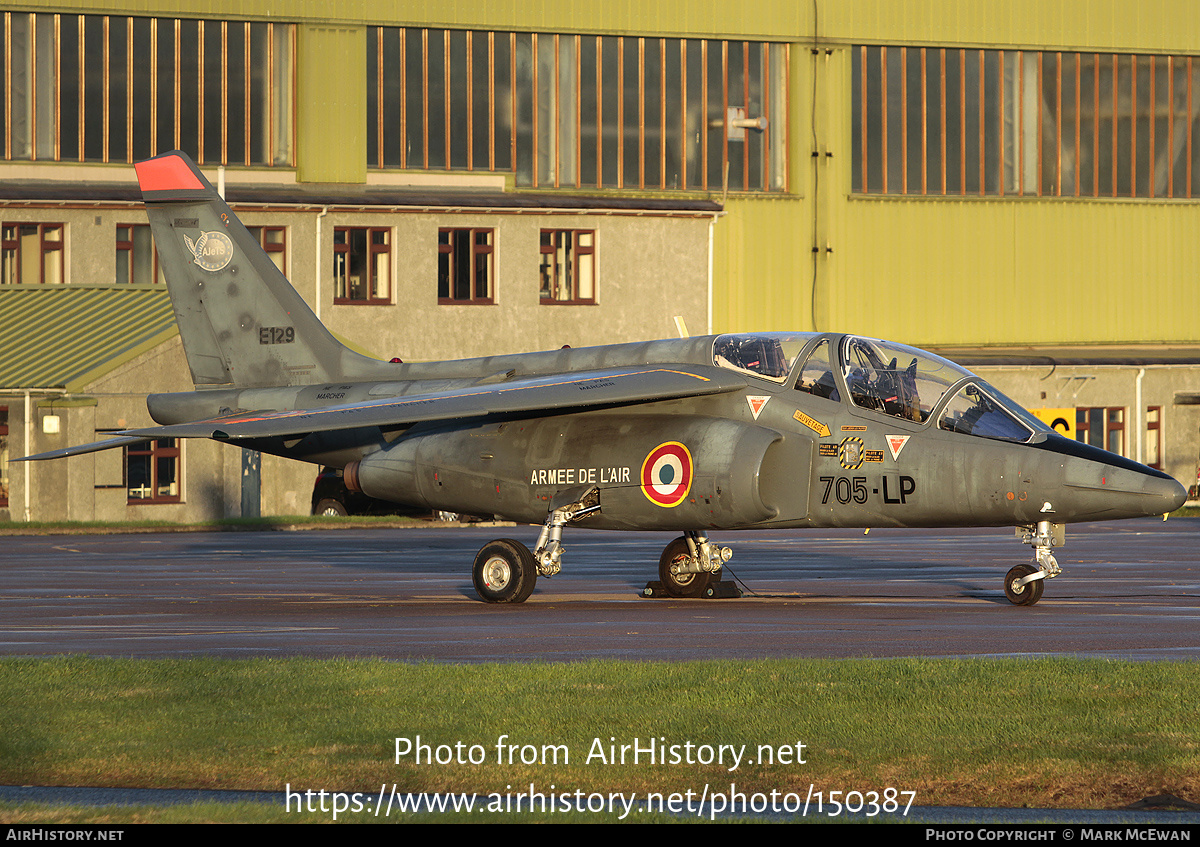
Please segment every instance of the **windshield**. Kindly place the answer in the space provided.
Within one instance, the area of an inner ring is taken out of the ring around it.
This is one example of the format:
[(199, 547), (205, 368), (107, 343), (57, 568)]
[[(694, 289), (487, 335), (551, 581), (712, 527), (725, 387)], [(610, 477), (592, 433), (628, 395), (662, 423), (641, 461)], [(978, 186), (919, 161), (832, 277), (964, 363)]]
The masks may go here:
[(1023, 442), (1029, 441), (1036, 433), (1053, 431), (1017, 404), (986, 383), (981, 381), (963, 386), (948, 402), (942, 413), (938, 424), (941, 429), (992, 439)]
[(952, 362), (922, 350), (889, 342), (847, 335), (841, 342), (841, 359), (845, 381), (854, 405), (920, 423), (926, 421), (934, 408), (951, 385), (972, 374)]
[(714, 342), (713, 357), (714, 363), (719, 366), (781, 383), (785, 380), (796, 358), (809, 340), (814, 337), (816, 333), (757, 333), (719, 336)]

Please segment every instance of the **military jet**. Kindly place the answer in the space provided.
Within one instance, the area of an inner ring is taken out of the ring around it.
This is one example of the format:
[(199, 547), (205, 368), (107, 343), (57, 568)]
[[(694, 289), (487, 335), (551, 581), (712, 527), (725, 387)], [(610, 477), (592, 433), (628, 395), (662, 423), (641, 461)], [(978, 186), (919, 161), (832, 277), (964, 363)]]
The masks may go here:
[(185, 153), (171, 152), (135, 165), (196, 391), (148, 396), (149, 413), (160, 426), (130, 429), (109, 440), (29, 457), (54, 458), (163, 438), (205, 438), (343, 470), (347, 487), (374, 497), (429, 509), (498, 516), (543, 527), (533, 550), (515, 539), (498, 539), (485, 544), (473, 561), (473, 581), (480, 598), (491, 603), (523, 603), (539, 578), (560, 573), (566, 526), (680, 532), (660, 556), (659, 577), (667, 596), (692, 597), (711, 592), (732, 552), (710, 541), (710, 531), (757, 528), (1014, 526), (1032, 548), (1032, 561), (1011, 568), (1002, 585), (1012, 604), (1033, 605), (1061, 570), (1052, 552), (1071, 522), (1165, 514), (1185, 502), (1184, 487), (1168, 475), (1103, 450), (1063, 438), (975, 374), (931, 353), (888, 341), (836, 333), (739, 333), (439, 362), (389, 363), (356, 354), (333, 338)]

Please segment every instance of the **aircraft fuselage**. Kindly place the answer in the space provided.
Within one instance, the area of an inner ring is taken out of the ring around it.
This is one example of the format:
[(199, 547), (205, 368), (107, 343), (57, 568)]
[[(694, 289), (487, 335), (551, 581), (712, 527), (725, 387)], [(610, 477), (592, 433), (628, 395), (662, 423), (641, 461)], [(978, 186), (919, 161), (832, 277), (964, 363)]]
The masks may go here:
[[(241, 440), (237, 443), (289, 458), (338, 467), (350, 466), (358, 487), (371, 496), (420, 507), (498, 516), (522, 522), (542, 523), (554, 496), (564, 489), (597, 486), (602, 507), (582, 525), (616, 529), (697, 530), (761, 527), (917, 527), (1028, 525), (1159, 514), (1177, 507), (1182, 487), (1165, 474), (1045, 431), (1023, 443), (986, 438), (938, 427), (938, 405), (920, 422), (854, 403), (844, 377), (837, 381), (837, 400), (798, 390), (795, 373), (781, 382), (745, 376), (745, 389), (712, 395), (589, 409), (564, 408), (557, 414), (506, 413), (390, 428), (366, 427)], [(206, 391), (150, 397), (151, 414), (162, 424), (215, 417), (223, 409), (315, 409), (480, 386), (496, 386), (521, 377), (638, 365), (712, 364), (713, 337), (437, 363), (386, 366), (390, 379), (275, 388)], [(969, 375), (948, 384), (942, 404)], [(835, 349), (843, 336), (821, 336)], [(813, 348), (815, 335), (804, 338), (806, 352)]]

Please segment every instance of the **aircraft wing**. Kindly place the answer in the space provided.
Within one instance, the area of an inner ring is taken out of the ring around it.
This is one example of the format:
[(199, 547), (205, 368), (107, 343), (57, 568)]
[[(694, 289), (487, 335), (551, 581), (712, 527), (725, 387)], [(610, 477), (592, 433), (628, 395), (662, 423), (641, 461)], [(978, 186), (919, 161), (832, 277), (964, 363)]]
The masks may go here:
[(36, 461), (61, 458), (91, 453), (121, 447), (147, 443), (153, 439), (143, 436), (137, 436), (119, 435), (119, 436), (101, 441), (68, 447), (29, 456), (17, 458), (13, 460), (17, 462), (28, 461)]
[(276, 436), (297, 436), (319, 431), (375, 426), (386, 428), (427, 421), (446, 420), (504, 413), (577, 410), (592, 407), (634, 404), (731, 392), (743, 389), (747, 383), (735, 374), (716, 368), (693, 365), (648, 365), (516, 379), (503, 383), (388, 398), (312, 409), (237, 413), (219, 418), (175, 425), (127, 430), (122, 435), (141, 438), (200, 437), (224, 440)]

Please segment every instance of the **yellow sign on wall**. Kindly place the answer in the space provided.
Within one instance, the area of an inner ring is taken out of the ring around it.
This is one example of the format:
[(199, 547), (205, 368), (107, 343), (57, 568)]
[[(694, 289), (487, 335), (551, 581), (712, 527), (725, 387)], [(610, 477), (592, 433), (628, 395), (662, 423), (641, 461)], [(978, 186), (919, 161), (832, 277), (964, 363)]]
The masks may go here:
[(1065, 437), (1072, 439), (1076, 439), (1076, 408), (1057, 408), (1029, 409), (1031, 413), (1048, 426)]

